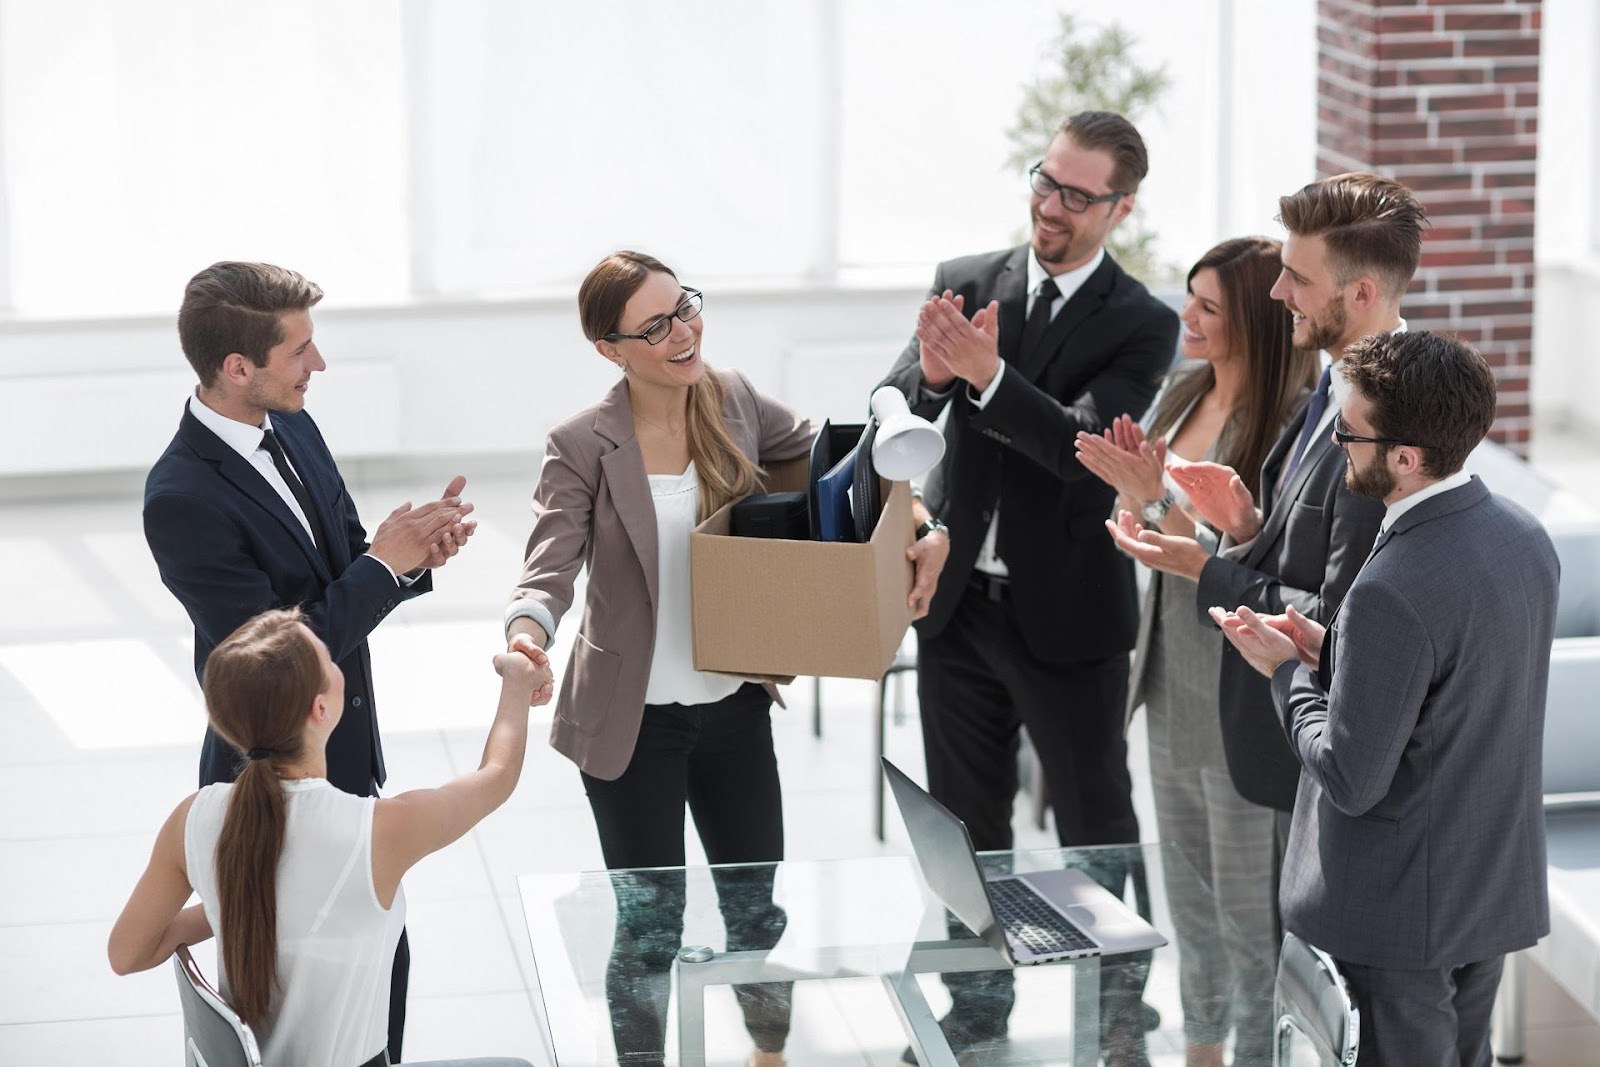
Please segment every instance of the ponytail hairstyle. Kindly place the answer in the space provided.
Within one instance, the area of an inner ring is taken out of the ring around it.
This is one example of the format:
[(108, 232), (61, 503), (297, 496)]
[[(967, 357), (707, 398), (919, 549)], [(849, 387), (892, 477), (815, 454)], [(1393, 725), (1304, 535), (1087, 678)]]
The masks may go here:
[[(722, 412), (725, 387), (723, 378), (707, 364), (703, 379), (688, 388), (686, 435), (689, 454), (696, 467), (699, 484), (699, 518), (703, 519), (728, 503), (758, 490), (763, 473), (760, 467), (737, 446), (728, 431)], [(581, 326), (588, 341), (596, 342), (619, 329), (627, 301), (639, 290), (651, 273), (663, 273), (677, 279), (675, 272), (654, 257), (624, 249), (605, 258), (590, 271), (579, 288), (578, 299)]]
[(214, 649), (205, 666), (202, 686), (211, 728), (246, 756), (234, 785), (216, 851), (216, 874), (219, 894), (221, 963), (235, 1010), (247, 1024), (256, 1025), (267, 1018), (277, 985), (276, 874), (286, 832), (287, 808), (274, 764), (297, 761), (303, 754), (303, 728), (314, 699), (327, 688), (323, 667), (298, 609), (269, 610), (250, 619)]

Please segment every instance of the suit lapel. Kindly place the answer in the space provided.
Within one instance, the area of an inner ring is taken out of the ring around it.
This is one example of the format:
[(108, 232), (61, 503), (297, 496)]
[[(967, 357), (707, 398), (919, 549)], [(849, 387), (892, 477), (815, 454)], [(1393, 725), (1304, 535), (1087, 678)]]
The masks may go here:
[(1030, 381), (1035, 383), (1046, 368), (1058, 358), (1073, 333), (1091, 316), (1100, 310), (1113, 286), (1118, 267), (1107, 254), (1093, 273), (1066, 302), (1047, 327), (1035, 351), (1023, 354), (1024, 364), (1021, 368)]
[(305, 529), (281, 497), (254, 466), (192, 416), (186, 409), (180, 425), (180, 434), (195, 453), (214, 464), (220, 476), (272, 516), (297, 543), (324, 582), (332, 580), (328, 565)]
[[(1299, 491), (1328, 450), (1334, 447), (1330, 437), (1318, 433), (1308, 442), (1305, 453), (1289, 482), (1284, 487), (1280, 498), (1276, 500), (1263, 528), (1253, 545), (1246, 562), (1250, 566), (1264, 558), (1267, 549), (1285, 527), (1295, 499)], [(1281, 470), (1281, 462), (1273, 471)]]
[(1270, 516), (1275, 507), (1278, 496), (1276, 488), (1289, 452), (1301, 431), (1307, 411), (1306, 406), (1302, 404), (1297, 414), (1290, 419), (1263, 463), (1261, 474), (1261, 508), (1264, 515)]
[(595, 431), (618, 446), (602, 456), (600, 462), (614, 508), (641, 565), (652, 604), (658, 604), (659, 557), (658, 536), (653, 502), (640, 447), (634, 429), (627, 383), (624, 378), (610, 391), (596, 413)]
[[(1001, 358), (1014, 366), (1020, 359), (1020, 344), (1026, 321), (1027, 273), (1028, 246), (1022, 246), (1009, 257), (995, 283), (994, 298), (999, 304), (999, 347)], [(975, 313), (977, 309), (972, 307), (971, 312)]]
[(333, 487), (326, 484), (321, 466), (315, 462), (309, 451), (299, 439), (296, 430), (270, 414), (280, 442), (293, 468), (298, 474), (318, 513), (311, 521), (323, 531), (329, 561), (340, 573), (350, 563), (349, 549), (342, 523), (335, 521), (336, 511), (333, 505)]

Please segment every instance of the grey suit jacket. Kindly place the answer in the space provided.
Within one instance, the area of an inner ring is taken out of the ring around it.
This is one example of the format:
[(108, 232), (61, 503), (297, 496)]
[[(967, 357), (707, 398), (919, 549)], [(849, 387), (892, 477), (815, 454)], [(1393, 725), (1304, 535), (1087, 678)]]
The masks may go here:
[(1478, 479), (1424, 501), (1398, 518), (1350, 589), (1324, 644), (1321, 674), (1287, 663), (1272, 678), (1272, 691), (1303, 769), (1280, 890), (1284, 927), (1343, 961), (1399, 968), (1456, 966), (1528, 947), (1549, 931), (1542, 784), (1542, 733), (1559, 573), (1557, 554), (1540, 523), (1516, 504), (1491, 494)]
[[(512, 594), (513, 606), (527, 598), (536, 608), (531, 614), (552, 633), (572, 604), (575, 577), (586, 563), (589, 570), (586, 604), (569, 663), (561, 681), (550, 744), (591, 776), (613, 781), (627, 768), (637, 739), (655, 645), (658, 568), (656, 516), (640, 447), (635, 434), (627, 379), (619, 381), (600, 403), (578, 413), (551, 430), (533, 504), (535, 523), (529, 539), (522, 574)], [(805, 455), (815, 434), (809, 423), (775, 400), (756, 391), (741, 373), (723, 371), (723, 415), (733, 441), (760, 464)]]
[[(1286, 427), (1263, 466), (1261, 499), (1264, 523), (1256, 538), (1246, 546), (1231, 546), (1225, 538), (1219, 553), (1207, 561), (1199, 579), (1197, 609), (1205, 624), (1212, 625), (1207, 612), (1212, 605), (1233, 609), (1242, 604), (1259, 612), (1279, 614), (1291, 604), (1308, 617), (1325, 624), (1335, 612), (1372, 546), (1385, 509), (1381, 503), (1352, 494), (1345, 485), (1346, 456), (1327, 433), (1311, 439), (1305, 455), (1280, 495), (1275, 490), (1289, 452), (1303, 430), (1305, 408)], [(1268, 681), (1251, 668), (1231, 645), (1225, 645), (1219, 676), (1219, 703), (1225, 755), (1235, 787), (1247, 800), (1287, 812), (1294, 807), (1300, 767), (1276, 723)]]

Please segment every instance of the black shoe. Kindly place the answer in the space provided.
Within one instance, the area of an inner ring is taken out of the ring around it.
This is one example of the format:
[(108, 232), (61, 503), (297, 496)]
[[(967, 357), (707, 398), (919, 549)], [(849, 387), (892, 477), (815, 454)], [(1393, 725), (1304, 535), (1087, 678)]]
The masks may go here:
[[(972, 1020), (959, 1019), (952, 1013), (940, 1019), (938, 1025), (960, 1067), (970, 1067), (980, 1062), (980, 1053), (992, 1050), (994, 1046), (1006, 1039), (1008, 1028), (1006, 1021), (1002, 1020), (996, 1025), (974, 1024)], [(917, 1067), (918, 1061), (912, 1048), (908, 1046), (903, 1050), (899, 1063), (908, 1067)]]

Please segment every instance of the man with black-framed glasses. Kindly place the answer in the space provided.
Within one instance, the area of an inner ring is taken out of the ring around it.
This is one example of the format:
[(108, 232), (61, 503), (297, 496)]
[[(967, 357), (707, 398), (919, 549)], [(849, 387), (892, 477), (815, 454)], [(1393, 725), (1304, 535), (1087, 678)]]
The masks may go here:
[(1211, 611), (1242, 658), (1269, 680), (1276, 713), (1302, 769), (1280, 892), (1284, 927), (1335, 957), (1360, 1011), (1360, 1064), (1491, 1064), (1490, 1019), (1506, 953), (1530, 947), (1549, 931), (1541, 767), (1545, 700), (1557, 602), (1559, 560), (1539, 520), (1463, 471), (1463, 463), (1494, 422), (1497, 392), (1491, 369), (1476, 351), (1454, 339), (1423, 332), (1367, 337), (1345, 352), (1338, 369), (1349, 385), (1332, 437), (1348, 458), (1346, 486), (1384, 509), (1377, 542), (1328, 627), (1294, 612), (1263, 616), (1246, 607)]
[[(930, 792), (965, 822), (978, 850), (1011, 849), (1019, 729), (1025, 726), (1039, 758), (1062, 845), (1118, 844), (1138, 840), (1124, 734), (1124, 707), (1138, 615), (1133, 568), (1105, 539), (1100, 523), (1112, 508), (1115, 492), (1080, 465), (1073, 445), (1078, 431), (1099, 434), (1119, 415), (1142, 416), (1175, 352), (1179, 320), (1104, 251), (1106, 238), (1132, 211), (1149, 160), (1139, 131), (1119, 114), (1085, 111), (1066, 120), (1029, 176), (1031, 231), (1027, 245), (941, 263), (912, 340), (884, 381), (906, 392), (914, 411), (930, 420), (947, 409), (945, 457), (925, 485), (925, 505), (949, 526), (950, 554), (927, 616), (918, 624), (921, 721)], [(958, 1053), (1004, 1036), (1012, 1000), (1011, 975), (947, 975), (954, 1005), (941, 1025)], [(1144, 978), (1135, 961), (1122, 960), (1103, 977), (1102, 1020), (1109, 1063), (1141, 1063), (1148, 1015), (1139, 1005)], [(1105, 871), (1098, 874), (1120, 894), (1129, 872)]]

